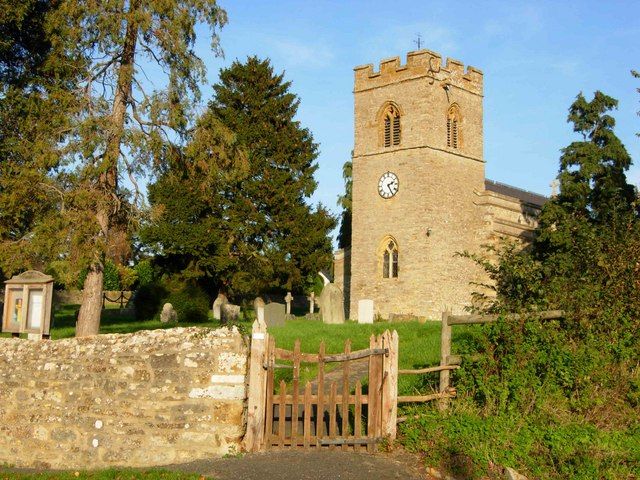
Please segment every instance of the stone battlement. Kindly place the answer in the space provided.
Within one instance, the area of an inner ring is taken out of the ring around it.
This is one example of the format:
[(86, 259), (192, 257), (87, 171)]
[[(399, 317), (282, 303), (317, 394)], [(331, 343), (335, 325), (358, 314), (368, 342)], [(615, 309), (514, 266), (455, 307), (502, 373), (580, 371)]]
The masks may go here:
[(374, 65), (370, 64), (354, 67), (355, 77), (355, 92), (381, 87), (385, 85), (422, 77), (428, 77), (443, 85), (447, 84), (459, 88), (482, 95), (483, 91), (483, 74), (481, 70), (471, 66), (465, 67), (463, 63), (455, 59), (447, 58), (444, 64), (442, 56), (429, 50), (425, 49), (408, 53), (406, 64), (402, 66), (400, 57), (394, 57), (382, 60), (378, 71), (374, 71)]

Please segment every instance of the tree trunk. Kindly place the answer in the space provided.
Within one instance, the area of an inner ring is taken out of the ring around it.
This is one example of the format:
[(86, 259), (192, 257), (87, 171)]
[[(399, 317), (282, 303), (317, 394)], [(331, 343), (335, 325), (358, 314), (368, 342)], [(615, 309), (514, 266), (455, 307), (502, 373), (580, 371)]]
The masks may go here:
[(126, 112), (131, 96), (138, 29), (135, 14), (140, 4), (140, 0), (131, 0), (124, 42), (118, 66), (118, 78), (111, 112), (111, 128), (107, 135), (107, 143), (101, 166), (101, 172), (96, 182), (96, 220), (100, 228), (94, 254), (94, 259), (84, 284), (83, 301), (79, 314), (75, 336), (97, 335), (99, 331), (102, 302), (104, 245), (107, 245), (113, 215), (117, 213), (119, 204), (118, 197), (118, 164), (123, 135)]
[(90, 269), (85, 280), (82, 299), (82, 304), (80, 309), (76, 331), (76, 337), (80, 337), (93, 335), (97, 335), (99, 331), (100, 321), (102, 306), (103, 284), (103, 270), (101, 264), (94, 264)]

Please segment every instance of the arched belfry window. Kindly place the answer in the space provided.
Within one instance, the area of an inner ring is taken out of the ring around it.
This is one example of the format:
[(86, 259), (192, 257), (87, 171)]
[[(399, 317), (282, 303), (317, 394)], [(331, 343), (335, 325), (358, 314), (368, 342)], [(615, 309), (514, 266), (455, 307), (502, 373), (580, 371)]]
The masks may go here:
[(397, 278), (399, 269), (398, 258), (399, 256), (397, 243), (392, 237), (386, 237), (381, 244), (382, 276), (384, 278)]
[(449, 107), (447, 114), (447, 147), (458, 149), (460, 145), (461, 136), (460, 131), (461, 117), (460, 110), (457, 104), (454, 104)]
[(388, 104), (383, 111), (382, 120), (382, 129), (383, 143), (384, 147), (396, 146), (400, 145), (401, 133), (401, 124), (400, 119), (401, 115), (399, 109), (393, 104)]

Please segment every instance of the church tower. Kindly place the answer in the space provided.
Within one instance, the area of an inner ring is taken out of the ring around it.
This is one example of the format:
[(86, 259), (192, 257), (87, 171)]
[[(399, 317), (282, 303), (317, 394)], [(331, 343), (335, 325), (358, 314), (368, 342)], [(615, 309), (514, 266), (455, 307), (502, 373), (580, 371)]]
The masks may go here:
[(375, 312), (385, 318), (404, 315), (438, 319), (444, 309), (459, 311), (470, 302), (473, 287), (468, 283), (485, 278), (470, 260), (455, 255), (466, 250), (477, 251), (486, 233), (482, 207), (478, 203), (478, 195), (485, 190), (483, 147), (483, 74), (478, 70), (451, 59), (444, 63), (438, 54), (425, 50), (408, 53), (406, 65), (401, 65), (399, 57), (383, 60), (378, 72), (370, 65), (355, 67), (355, 142), (353, 156), (353, 203), (352, 236), (349, 291), (350, 318), (357, 319), (359, 299), (374, 299)]

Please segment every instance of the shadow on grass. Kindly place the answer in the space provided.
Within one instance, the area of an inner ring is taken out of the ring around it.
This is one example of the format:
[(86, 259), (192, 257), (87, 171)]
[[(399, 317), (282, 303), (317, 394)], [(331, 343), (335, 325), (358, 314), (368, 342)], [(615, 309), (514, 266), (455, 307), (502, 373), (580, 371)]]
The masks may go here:
[[(149, 320), (137, 320), (130, 309), (107, 309), (102, 311), (100, 330), (100, 334), (124, 334), (133, 333), (142, 330), (165, 329), (177, 327), (182, 327), (197, 326), (202, 327), (217, 328), (221, 326), (219, 322), (210, 318), (205, 322), (183, 322), (179, 324), (173, 323), (163, 323), (157, 318)], [(51, 330), (51, 336), (53, 340), (74, 337), (77, 317), (80, 305), (62, 305), (54, 314), (53, 324)]]

